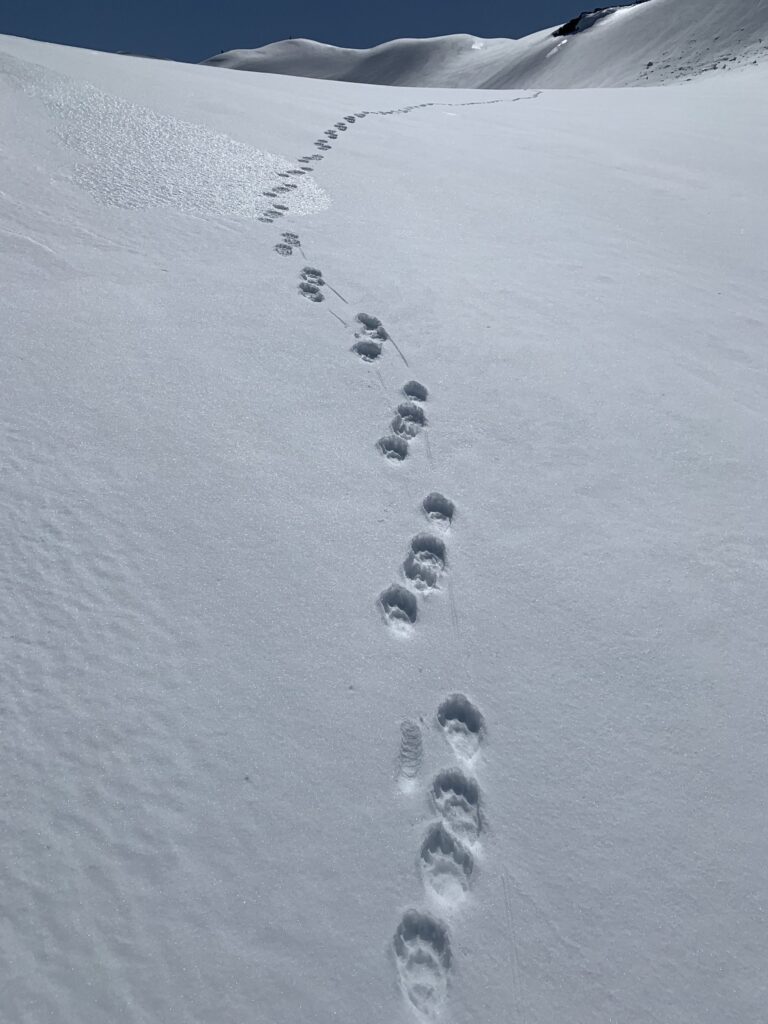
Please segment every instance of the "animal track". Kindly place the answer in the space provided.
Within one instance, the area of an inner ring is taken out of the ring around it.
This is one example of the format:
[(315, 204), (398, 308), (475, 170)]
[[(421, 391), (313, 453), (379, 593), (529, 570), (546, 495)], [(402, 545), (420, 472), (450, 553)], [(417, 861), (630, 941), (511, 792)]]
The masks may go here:
[(384, 456), (393, 461), (402, 461), (408, 456), (408, 444), (403, 438), (397, 435), (388, 435), (383, 437), (377, 442), (377, 446)]
[(282, 256), (288, 256), (292, 255), (294, 247), (300, 247), (301, 243), (298, 235), (292, 232), (283, 232), (281, 236), (283, 241), (277, 244), (273, 247), (275, 252)]
[(476, 754), (485, 730), (484, 720), (480, 711), (463, 694), (454, 694), (445, 700), (438, 709), (437, 718), (449, 743), (460, 758), (470, 759)]
[(426, 424), (426, 417), (422, 408), (413, 402), (404, 402), (399, 405), (391, 426), (394, 433), (404, 437), (411, 438), (417, 435)]
[(358, 313), (356, 318), (359, 323), (361, 323), (366, 330), (374, 333), (383, 339), (387, 336), (382, 326), (381, 321), (377, 318), (364, 313)]
[[(341, 132), (345, 132), (359, 120), (371, 115), (382, 116), (400, 114), (408, 114), (415, 110), (431, 107), (446, 107), (487, 105), (502, 102), (518, 102), (524, 98), (537, 98), (539, 92), (530, 97), (516, 97), (510, 100), (492, 100), (463, 103), (430, 103), (418, 104), (390, 110), (370, 111), (363, 111), (344, 116), (330, 128), (324, 131), (322, 136), (314, 141), (313, 146), (321, 152), (297, 158), (297, 166), (284, 171), (279, 171), (275, 174), (283, 180), (282, 184), (274, 186), (263, 194), (271, 198), (299, 187), (291, 179), (311, 173), (314, 169), (310, 164), (316, 161), (324, 159), (324, 154), (332, 149), (332, 140), (337, 141)], [(288, 211), (288, 207), (277, 204), (259, 215), (257, 219), (264, 223), (271, 223)], [(426, 400), (426, 390), (416, 382), (411, 382), (421, 390), (412, 392), (405, 390), (406, 396), (416, 401)], [(407, 366), (407, 359), (393, 340), (393, 342)], [(322, 301), (321, 297), (313, 301)], [(280, 255), (288, 255), (282, 251)]]
[(322, 273), (319, 269), (309, 266), (305, 266), (301, 272), (301, 278), (306, 281), (309, 281), (318, 285), (321, 286), (325, 284)]
[(447, 527), (451, 525), (455, 512), (455, 506), (453, 502), (438, 492), (433, 492), (426, 497), (422, 503), (423, 509), (427, 518), (440, 525)]
[(352, 350), (357, 352), (365, 361), (373, 361), (381, 356), (384, 342), (388, 336), (379, 319), (364, 313), (358, 313), (356, 319), (362, 329), (355, 333), (356, 343), (352, 346)]
[(445, 569), (446, 555), (445, 545), (439, 538), (429, 534), (420, 534), (413, 538), (410, 551), (403, 565), (404, 574), (418, 590), (428, 590), (436, 588), (440, 576)]
[(469, 886), (474, 864), (472, 855), (466, 847), (448, 831), (443, 823), (439, 822), (431, 826), (422, 844), (420, 855), (420, 868), (425, 885), (439, 898), (452, 901), (462, 898)]
[(393, 942), (398, 973), (404, 997), (417, 1012), (428, 1019), (435, 1019), (445, 999), (452, 957), (449, 937), (446, 927), (437, 919), (415, 910), (409, 910), (404, 915), (396, 931)]
[(412, 540), (411, 545), (412, 551), (419, 556), (428, 557), (434, 560), (443, 568), (446, 560), (446, 547), (442, 539), (431, 534), (425, 534), (423, 533), (418, 535)]
[(401, 723), (400, 732), (400, 743), (398, 759), (399, 767), (399, 774), (405, 787), (410, 789), (421, 770), (423, 755), (423, 744), (421, 728), (418, 723), (412, 720), (405, 720)]
[(403, 629), (416, 623), (418, 615), (418, 608), (416, 598), (410, 591), (394, 583), (380, 595), (379, 602), (386, 621), (393, 627)]
[(428, 397), (428, 391), (426, 387), (415, 380), (410, 380), (402, 388), (403, 394), (414, 401), (422, 402), (426, 402)]
[(436, 809), (441, 816), (446, 827), (454, 834), (468, 841), (474, 840), (479, 836), (481, 829), (480, 802), (480, 792), (476, 782), (457, 769), (450, 769), (440, 772), (433, 781), (432, 790), (432, 798)]
[(325, 284), (321, 271), (313, 267), (305, 266), (301, 272), (300, 276), (299, 289), (300, 293), (314, 302), (320, 302), (325, 301), (321, 289)]
[[(430, 787), (431, 801), (441, 820), (429, 826), (419, 852), (419, 865), (425, 887), (436, 898), (453, 902), (468, 891), (474, 870), (476, 849), (483, 823), (478, 783), (458, 769), (445, 769), (435, 776)], [(428, 914), (411, 909), (404, 914), (392, 940), (401, 988), (409, 1005), (423, 1021), (436, 1019), (446, 997), (452, 960), (450, 938), (445, 924)], [(394, 583), (379, 595), (378, 606), (387, 624), (396, 631), (408, 634), (418, 619), (418, 594), (437, 587), (446, 567), (446, 544), (436, 533), (419, 533), (413, 538), (402, 568), (404, 586)], [(428, 387), (413, 379), (406, 382), (388, 433), (377, 442), (377, 449), (391, 461), (403, 461), (408, 455), (410, 442), (429, 424), (423, 405), (429, 398)], [(477, 753), (486, 732), (481, 711), (463, 694), (454, 694), (445, 699), (437, 711), (437, 722), (457, 758), (467, 765)], [(421, 103), (390, 110), (362, 111), (346, 115), (314, 141), (315, 153), (298, 158), (297, 167), (279, 175), (284, 179), (313, 171), (312, 164), (324, 159), (341, 133), (366, 116), (390, 116), (427, 108), (469, 106), (520, 101), (518, 97), (508, 100), (499, 99), (459, 103)], [(418, 722), (408, 719), (401, 722), (398, 761), (399, 784), (404, 791), (414, 787), (422, 767), (424, 755), (422, 730)], [(381, 358), (385, 342), (389, 341), (407, 366), (407, 357), (377, 318), (361, 312), (356, 316), (354, 350), (367, 363)], [(422, 502), (423, 513), (437, 532), (450, 529), (457, 511), (454, 502), (439, 492), (431, 492)], [(305, 267), (300, 276), (299, 291), (314, 302), (324, 301), (323, 287), (347, 301), (315, 268)], [(285, 256), (301, 246), (298, 237), (285, 232), (275, 250)], [(260, 218), (270, 223), (289, 208), (277, 201)], [(267, 195), (273, 199), (298, 186), (294, 182), (274, 186)], [(346, 320), (330, 309), (346, 328)]]
[(300, 281), (299, 286), (299, 290), (302, 295), (314, 302), (320, 302), (324, 301), (324, 297), (318, 285), (309, 281)]
[(375, 339), (361, 338), (352, 346), (352, 350), (356, 352), (365, 361), (372, 362), (381, 356), (383, 344)]

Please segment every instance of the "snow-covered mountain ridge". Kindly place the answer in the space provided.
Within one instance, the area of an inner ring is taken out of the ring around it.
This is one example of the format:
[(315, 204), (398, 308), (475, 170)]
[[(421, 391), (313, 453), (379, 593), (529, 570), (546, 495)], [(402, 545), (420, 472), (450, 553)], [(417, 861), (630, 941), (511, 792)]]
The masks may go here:
[(630, 7), (604, 8), (582, 14), (563, 27), (547, 29), (522, 39), (483, 39), (468, 35), (396, 40), (365, 50), (346, 49), (304, 39), (285, 40), (252, 50), (235, 50), (209, 58), (206, 65), (269, 73), (374, 84), (498, 89), (615, 86), (666, 83), (764, 60), (768, 51), (768, 0), (645, 0)]

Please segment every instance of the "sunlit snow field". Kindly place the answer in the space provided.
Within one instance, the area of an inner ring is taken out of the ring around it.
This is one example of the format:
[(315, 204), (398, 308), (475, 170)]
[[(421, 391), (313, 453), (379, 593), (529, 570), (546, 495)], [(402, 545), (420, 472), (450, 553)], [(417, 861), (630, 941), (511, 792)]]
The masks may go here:
[(766, 122), (760, 102), (768, 81), (763, 65), (662, 88), (505, 92), (378, 87), (138, 60), (0, 37), (0, 333), (4, 365), (0, 558), (3, 904), (1, 1017), (10, 1024), (396, 1024), (437, 1018), (451, 1024), (745, 1024), (765, 1017), (765, 907), (768, 900), (766, 617), (768, 434)]

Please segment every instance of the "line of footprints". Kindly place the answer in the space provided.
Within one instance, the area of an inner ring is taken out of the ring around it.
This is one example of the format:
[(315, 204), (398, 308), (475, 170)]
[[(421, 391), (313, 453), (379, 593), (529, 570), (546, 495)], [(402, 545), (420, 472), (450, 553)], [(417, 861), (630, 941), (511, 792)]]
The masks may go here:
[[(452, 751), (455, 764), (436, 773), (426, 794), (433, 814), (420, 845), (418, 863), (429, 909), (409, 909), (404, 913), (396, 929), (392, 945), (400, 986), (406, 1003), (422, 1020), (433, 1020), (439, 1015), (447, 994), (452, 962), (449, 928), (439, 914), (448, 914), (462, 903), (473, 881), (484, 824), (480, 787), (471, 772), (486, 731), (481, 711), (463, 694), (453, 694), (437, 710), (437, 723)], [(453, 501), (435, 491), (425, 498), (421, 507), (433, 530), (414, 534), (401, 567), (401, 579), (380, 593), (377, 603), (385, 621), (394, 632), (407, 634), (418, 620), (418, 600), (438, 588), (448, 562), (445, 536), (449, 533), (456, 511)], [(414, 379), (406, 382), (387, 431), (375, 445), (387, 460), (400, 463), (407, 457), (411, 443), (427, 425), (428, 388)], [(365, 112), (346, 116), (314, 143), (321, 152), (298, 159), (299, 168), (278, 173), (281, 181), (263, 194), (275, 201), (260, 219), (270, 223), (290, 212), (286, 201), (297, 186), (290, 177), (309, 173), (341, 133), (370, 114), (409, 113), (416, 105), (400, 110)], [(389, 341), (407, 366), (406, 357), (378, 318), (363, 312), (354, 317), (352, 350), (363, 362), (374, 363), (382, 357), (385, 344)], [(423, 761), (423, 730), (417, 721), (402, 722), (399, 755), (399, 778), (402, 792), (416, 792)], [(347, 305), (347, 299), (327, 282), (321, 270), (306, 263), (298, 276), (298, 295), (316, 304), (325, 302), (329, 290)], [(291, 257), (297, 250), (306, 261), (299, 234), (285, 230), (273, 250), (282, 257)], [(495, 100), (458, 104), (421, 104), (417, 106), (468, 106), (505, 101)], [(329, 311), (348, 329), (349, 323), (329, 306)]]
[[(438, 771), (427, 791), (433, 819), (428, 825), (419, 850), (418, 863), (427, 901), (437, 913), (450, 912), (462, 903), (472, 883), (484, 825), (480, 787), (470, 772), (485, 735), (485, 724), (480, 710), (463, 694), (455, 694), (448, 697), (437, 710), (437, 724), (451, 748), (456, 764)], [(423, 1019), (432, 1020), (438, 1015), (446, 998), (452, 959), (449, 930), (444, 921), (429, 910), (409, 909), (403, 915), (394, 934), (393, 951), (401, 990), (408, 1005)], [(402, 792), (411, 793), (417, 790), (423, 759), (422, 729), (417, 721), (407, 720), (402, 723), (399, 754), (399, 779)]]
[[(466, 773), (478, 752), (484, 732), (482, 713), (464, 696), (456, 693), (438, 708), (437, 720), (460, 765), (441, 770), (433, 780), (428, 795), (437, 819), (429, 824), (419, 850), (419, 866), (425, 890), (434, 904), (449, 909), (460, 903), (470, 887), (482, 831), (480, 790), (476, 781)], [(444, 922), (427, 911), (411, 909), (403, 915), (395, 933), (393, 947), (400, 985), (407, 1004), (422, 1018), (434, 1019), (445, 1001), (452, 958), (449, 933)], [(412, 538), (401, 567), (402, 583), (394, 583), (379, 596), (378, 603), (386, 623), (397, 633), (408, 633), (418, 619), (418, 598), (436, 589), (448, 563), (445, 536), (450, 530), (456, 511), (453, 501), (435, 491), (422, 500), (422, 509), (434, 532), (419, 532)], [(407, 456), (409, 444), (427, 424), (424, 406), (429, 396), (426, 386), (411, 379), (402, 387), (403, 399), (396, 408), (388, 433), (377, 442), (377, 449), (390, 460), (401, 461)], [(401, 786), (406, 791), (415, 789), (423, 758), (423, 744), (420, 724), (410, 720), (402, 723), (399, 755)], [(380, 359), (385, 342), (391, 339), (378, 318), (362, 313), (356, 316), (353, 350), (365, 363)], [(324, 288), (330, 288), (319, 269), (306, 265), (299, 275), (298, 293), (314, 303), (325, 301)], [(285, 231), (275, 250), (287, 257), (302, 246), (297, 234)]]
[(297, 158), (298, 167), (276, 172), (277, 181), (261, 193), (264, 197), (273, 201), (257, 219), (265, 223), (272, 223), (290, 211), (290, 194), (297, 189), (296, 178), (314, 171), (316, 163), (324, 159), (325, 154), (333, 148), (333, 143), (352, 126), (370, 116), (382, 116), (408, 114), (415, 110), (434, 107), (464, 107), (519, 102), (524, 99), (535, 99), (541, 94), (538, 92), (528, 97), (503, 98), (488, 100), (461, 102), (423, 103), (390, 110), (364, 111), (346, 115), (323, 133), (313, 144), (318, 152)]
[[(388, 460), (403, 461), (409, 453), (409, 444), (428, 423), (423, 405), (428, 400), (428, 388), (417, 380), (409, 380), (402, 386), (403, 400), (396, 406), (388, 431), (376, 443), (377, 448)], [(378, 318), (362, 312), (355, 317), (354, 342), (351, 348), (364, 362), (372, 363), (380, 359), (386, 340), (395, 343)], [(345, 303), (346, 299), (327, 282), (318, 268), (306, 264), (300, 272), (297, 288), (299, 295), (317, 304), (325, 301), (325, 289), (329, 289)], [(301, 251), (300, 237), (294, 232), (282, 232), (282, 241), (274, 246), (275, 251), (282, 256), (291, 256), (296, 248)], [(346, 322), (338, 314), (332, 313), (346, 326)], [(450, 505), (446, 498), (442, 500), (443, 505)], [(439, 551), (433, 551), (434, 556), (439, 558)], [(399, 354), (407, 364), (402, 352), (398, 349)], [(448, 513), (447, 518), (449, 523), (452, 513)]]
[[(403, 461), (409, 453), (409, 442), (415, 438), (428, 423), (423, 405), (428, 400), (428, 388), (416, 380), (409, 380), (403, 386), (403, 399), (396, 408), (388, 430), (376, 443), (377, 449), (387, 458), (393, 461)], [(372, 363), (380, 358), (386, 341), (394, 342), (378, 318), (362, 312), (355, 317), (354, 343), (351, 348), (364, 362)], [(346, 299), (324, 279), (321, 269), (306, 265), (300, 273), (297, 289), (301, 296), (315, 303), (325, 302), (324, 289), (328, 288), (346, 303)], [(281, 256), (291, 256), (295, 248), (301, 251), (301, 243), (298, 235), (292, 232), (283, 232), (281, 241), (274, 246), (275, 251)], [(346, 322), (335, 314), (345, 327)]]
[[(408, 633), (419, 617), (417, 596), (424, 596), (438, 588), (440, 579), (446, 569), (447, 549), (443, 539), (434, 533), (420, 532), (413, 537), (401, 568), (403, 582), (391, 585), (379, 595), (379, 605), (387, 624), (397, 632)], [(427, 518), (439, 529), (447, 532), (455, 513), (455, 505), (450, 499), (434, 491), (423, 500), (422, 507)]]

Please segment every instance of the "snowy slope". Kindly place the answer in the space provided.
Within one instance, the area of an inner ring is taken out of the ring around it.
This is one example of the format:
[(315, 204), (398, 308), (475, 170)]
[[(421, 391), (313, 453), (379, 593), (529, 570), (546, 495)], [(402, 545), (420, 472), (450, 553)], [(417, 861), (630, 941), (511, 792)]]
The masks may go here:
[[(0, 335), (5, 367), (0, 555), (3, 670), (3, 1019), (16, 1024), (297, 1024), (398, 1024), (436, 1018), (448, 1024), (744, 1024), (765, 1018), (765, 907), (768, 900), (766, 620), (768, 433), (766, 124), (756, 99), (768, 82), (762, 67), (677, 88), (496, 94), (373, 87), (143, 61), (0, 37)], [(437, 491), (455, 504), (451, 523), (426, 517), (423, 500)], [(402, 615), (389, 623), (379, 597), (391, 588)], [(404, 409), (403, 385), (414, 379), (429, 390)]]
[(768, 51), (768, 0), (647, 0), (639, 5), (609, 9), (606, 17), (584, 15), (574, 26), (576, 34), (556, 35), (553, 27), (520, 40), (479, 38), (467, 35), (397, 40), (366, 50), (346, 49), (303, 39), (281, 41), (254, 50), (235, 50), (210, 58), (205, 64), (236, 69), (354, 82), (391, 85), (503, 89), (620, 86), (673, 81), (764, 60)]

